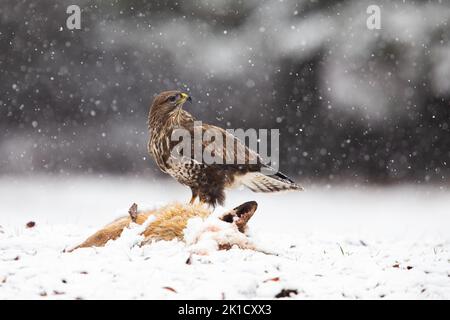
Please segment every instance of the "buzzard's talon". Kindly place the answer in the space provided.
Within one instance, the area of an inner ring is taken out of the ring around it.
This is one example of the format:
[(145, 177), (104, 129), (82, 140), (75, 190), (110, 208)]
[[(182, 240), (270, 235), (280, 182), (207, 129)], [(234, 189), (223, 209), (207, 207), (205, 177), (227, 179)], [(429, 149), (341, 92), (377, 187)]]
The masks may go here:
[(204, 206), (205, 204), (208, 205), (208, 209), (209, 207), (208, 203), (199, 198), (199, 202), (198, 200), (199, 205)]

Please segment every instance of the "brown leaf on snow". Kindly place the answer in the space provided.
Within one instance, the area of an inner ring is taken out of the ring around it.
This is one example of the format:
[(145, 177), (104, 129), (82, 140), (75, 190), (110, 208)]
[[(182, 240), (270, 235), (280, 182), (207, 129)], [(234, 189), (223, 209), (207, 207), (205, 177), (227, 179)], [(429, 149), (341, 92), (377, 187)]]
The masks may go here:
[(291, 297), (291, 293), (293, 295), (297, 295), (298, 293), (299, 292), (295, 289), (283, 289), (274, 297), (277, 298)]
[(275, 277), (273, 278), (267, 279), (263, 281), (265, 283), (270, 281), (277, 282), (281, 279), (279, 277)]
[(170, 287), (163, 287), (163, 289), (165, 289), (175, 293), (176, 293), (178, 292), (174, 289)]
[(30, 221), (26, 224), (26, 228), (31, 228), (35, 227), (36, 223), (34, 221)]

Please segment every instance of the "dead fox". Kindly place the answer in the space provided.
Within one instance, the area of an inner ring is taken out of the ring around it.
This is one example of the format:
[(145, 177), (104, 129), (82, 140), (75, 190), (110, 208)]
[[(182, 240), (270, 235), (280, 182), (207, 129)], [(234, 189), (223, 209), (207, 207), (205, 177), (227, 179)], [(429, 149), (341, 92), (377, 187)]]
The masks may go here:
[[(199, 218), (206, 222), (212, 212), (207, 208), (199, 204), (194, 205), (177, 203), (168, 205), (158, 209), (142, 212), (138, 212), (136, 203), (132, 205), (129, 210), (129, 215), (117, 219), (86, 239), (83, 243), (68, 251), (70, 252), (79, 248), (96, 247), (102, 247), (110, 240), (114, 240), (120, 237), (124, 229), (129, 227), (132, 222), (140, 225), (144, 224), (148, 219), (152, 218), (152, 220), (141, 234), (144, 238), (141, 245), (158, 240), (167, 240), (178, 239), (189, 243), (194, 246), (200, 242), (203, 236), (207, 234), (209, 239), (216, 239), (218, 250), (229, 249), (235, 245), (241, 248), (253, 248), (253, 246), (247, 238), (245, 234), (248, 222), (258, 207), (256, 201), (249, 201), (233, 209), (228, 211), (217, 217), (218, 223), (213, 220), (200, 227), (199, 231), (194, 235), (186, 239), (184, 232), (189, 220), (193, 218)], [(226, 236), (222, 237), (223, 229), (227, 229)]]

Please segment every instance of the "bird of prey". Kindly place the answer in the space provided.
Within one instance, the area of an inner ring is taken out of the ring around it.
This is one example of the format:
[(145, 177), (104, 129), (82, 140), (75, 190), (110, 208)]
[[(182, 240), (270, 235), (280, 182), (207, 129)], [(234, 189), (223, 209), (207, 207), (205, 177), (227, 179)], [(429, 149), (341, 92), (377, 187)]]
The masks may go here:
[[(202, 148), (213, 148), (211, 153), (224, 159), (221, 163), (205, 163), (195, 158), (193, 154), (181, 157), (178, 161), (174, 161), (172, 151), (180, 141), (173, 141), (172, 134), (175, 130), (182, 128), (190, 134), (189, 139), (195, 140), (195, 132), (194, 117), (182, 108), (186, 101), (192, 102), (191, 98), (188, 94), (178, 91), (165, 91), (155, 97), (150, 108), (148, 118), (149, 138), (148, 151), (162, 171), (170, 175), (182, 184), (190, 187), (192, 192), (191, 205), (198, 197), (201, 203), (205, 203), (214, 207), (218, 204), (223, 205), (225, 198), (225, 189), (243, 185), (255, 192), (275, 192), (285, 190), (304, 190), (300, 186), (283, 174), (264, 164), (259, 155), (245, 146), (242, 142), (230, 133), (219, 127), (202, 123), (201, 132), (213, 132), (215, 136), (221, 136), (224, 141), (232, 141), (234, 147), (212, 144), (212, 141), (201, 141)], [(238, 152), (243, 152), (245, 158), (243, 163), (231, 163), (226, 159)], [(192, 147), (197, 143), (192, 140)]]

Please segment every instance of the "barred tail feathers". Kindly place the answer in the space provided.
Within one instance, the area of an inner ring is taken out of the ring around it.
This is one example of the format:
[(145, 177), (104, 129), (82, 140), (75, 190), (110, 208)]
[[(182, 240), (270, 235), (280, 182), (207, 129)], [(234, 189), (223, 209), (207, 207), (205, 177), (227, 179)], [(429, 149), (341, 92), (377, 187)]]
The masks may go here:
[(276, 172), (275, 174), (271, 175), (265, 175), (260, 172), (252, 172), (246, 174), (242, 179), (242, 184), (254, 192), (266, 192), (264, 193), (292, 190), (302, 191), (304, 189), (299, 185), (297, 184), (285, 175), (280, 172)]

